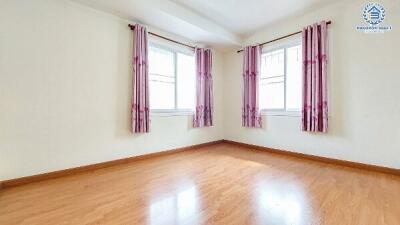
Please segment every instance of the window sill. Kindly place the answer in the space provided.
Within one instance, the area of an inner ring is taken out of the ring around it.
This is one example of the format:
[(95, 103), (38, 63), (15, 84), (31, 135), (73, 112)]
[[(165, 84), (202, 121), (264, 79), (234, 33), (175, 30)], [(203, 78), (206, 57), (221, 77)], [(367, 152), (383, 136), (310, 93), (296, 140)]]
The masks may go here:
[(194, 112), (189, 110), (151, 110), (150, 112), (150, 116), (163, 117), (183, 116), (189, 116), (194, 115)]
[(275, 116), (292, 117), (301, 117), (301, 112), (299, 111), (274, 111), (266, 110), (262, 110), (261, 113), (262, 116)]

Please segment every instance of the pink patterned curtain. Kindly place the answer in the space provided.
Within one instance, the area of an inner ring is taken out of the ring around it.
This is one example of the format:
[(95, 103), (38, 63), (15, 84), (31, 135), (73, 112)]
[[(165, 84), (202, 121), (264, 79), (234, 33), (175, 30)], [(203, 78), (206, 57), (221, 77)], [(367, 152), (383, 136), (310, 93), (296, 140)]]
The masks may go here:
[(327, 34), (327, 25), (325, 21), (323, 21), (319, 24), (314, 24), (303, 29), (302, 34), (303, 62), (303, 97), (302, 120), (302, 131), (319, 132), (327, 132), (328, 128), (328, 109), (327, 86), (327, 49), (328, 45)]
[(132, 106), (131, 110), (132, 116), (132, 132), (137, 133), (145, 133), (149, 132), (150, 117), (149, 112), (149, 103), (148, 70), (148, 46), (147, 31), (145, 27), (136, 24), (134, 30), (133, 57), (133, 87)]
[(261, 117), (259, 113), (258, 106), (258, 83), (260, 68), (261, 50), (261, 46), (249, 46), (244, 49), (243, 62), (243, 94), (242, 117), (242, 127), (262, 127)]
[(210, 49), (206, 49), (196, 48), (195, 52), (196, 64), (196, 108), (193, 123), (193, 127), (207, 127), (213, 125), (213, 86), (211, 70), (212, 70), (212, 53)]

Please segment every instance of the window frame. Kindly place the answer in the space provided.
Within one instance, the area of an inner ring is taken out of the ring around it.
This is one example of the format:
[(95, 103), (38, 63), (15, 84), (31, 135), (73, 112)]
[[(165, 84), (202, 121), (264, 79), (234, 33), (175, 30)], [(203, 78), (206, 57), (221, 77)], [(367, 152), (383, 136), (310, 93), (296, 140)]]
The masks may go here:
[[(177, 68), (178, 68), (177, 64), (178, 54), (183, 54), (189, 56), (193, 56), (194, 58), (194, 51), (191, 55), (188, 51), (180, 50), (176, 48), (166, 45), (151, 41), (149, 41), (148, 47), (151, 48), (151, 47), (161, 49), (172, 53), (173, 54), (174, 70), (174, 108), (172, 109), (151, 109), (151, 106), (150, 109), (150, 113), (151, 115), (160, 116), (172, 116), (189, 115), (193, 115), (194, 113), (194, 109), (186, 108), (188, 109), (179, 109), (178, 106), (178, 72)], [(149, 69), (149, 76), (151, 74)], [(197, 99), (193, 99), (194, 101)]]
[[(288, 68), (287, 61), (287, 49), (293, 47), (300, 45), (301, 47), (302, 43), (302, 42), (301, 38), (297, 38), (278, 44), (267, 47), (262, 47), (261, 59), (264, 54), (266, 54), (283, 49), (284, 51), (284, 76), (283, 74), (284, 80), (284, 108), (282, 109), (268, 109), (266, 108), (262, 109), (260, 108), (261, 115), (274, 116), (290, 116), (297, 117), (301, 116), (301, 108), (297, 110), (288, 110), (287, 105), (287, 66)], [(261, 86), (261, 82), (259, 82), (258, 89), (259, 87), (258, 94), (260, 93)], [(261, 78), (261, 73), (260, 75), (260, 80)]]

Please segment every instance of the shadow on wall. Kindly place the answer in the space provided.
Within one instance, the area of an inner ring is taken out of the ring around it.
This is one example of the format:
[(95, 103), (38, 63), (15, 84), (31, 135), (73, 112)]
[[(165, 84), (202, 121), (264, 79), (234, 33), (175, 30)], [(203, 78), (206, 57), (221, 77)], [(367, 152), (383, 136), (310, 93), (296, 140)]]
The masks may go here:
[[(346, 134), (345, 122), (344, 111), (345, 107), (342, 107), (346, 101), (345, 96), (349, 96), (346, 93), (348, 88), (346, 82), (344, 82), (345, 74), (346, 73), (343, 66), (337, 66), (340, 65), (346, 65), (345, 58), (346, 60), (346, 51), (351, 48), (347, 42), (346, 44), (345, 36), (339, 34), (335, 31), (339, 29), (344, 29), (340, 27), (346, 25), (339, 23), (333, 23), (330, 28), (329, 39), (329, 48), (328, 50), (330, 57), (328, 65), (328, 69), (329, 101), (329, 126), (328, 135), (333, 136), (344, 137), (348, 137), (348, 133)], [(347, 114), (348, 116), (351, 109), (347, 108), (346, 107)], [(341, 48), (337, 48), (334, 46), (342, 46)]]
[(114, 82), (115, 98), (115, 119), (116, 123), (115, 130), (115, 137), (122, 138), (131, 138), (135, 136), (131, 131), (131, 125), (130, 127), (131, 119), (131, 97), (132, 81), (131, 76), (132, 64), (130, 60), (132, 57), (133, 41), (133, 37), (132, 32), (125, 22), (121, 20), (120, 24), (117, 35), (118, 35), (117, 40), (118, 40), (117, 51), (116, 72), (114, 75), (115, 83)]

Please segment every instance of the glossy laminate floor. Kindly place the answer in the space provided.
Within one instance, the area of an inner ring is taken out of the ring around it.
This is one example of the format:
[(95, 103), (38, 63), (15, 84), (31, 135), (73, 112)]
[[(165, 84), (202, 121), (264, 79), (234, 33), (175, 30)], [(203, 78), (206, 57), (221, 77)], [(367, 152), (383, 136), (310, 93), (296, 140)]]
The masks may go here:
[(400, 178), (395, 176), (349, 168), (253, 150), (229, 144), (219, 144), (204, 148), (153, 158), (56, 179), (39, 182), (0, 191), (0, 225), (51, 225), (110, 224), (127, 225), (131, 224), (168, 225), (186, 224), (191, 225), (210, 224), (233, 225), (239, 224), (292, 225), (324, 224), (328, 225), (400, 225)]

